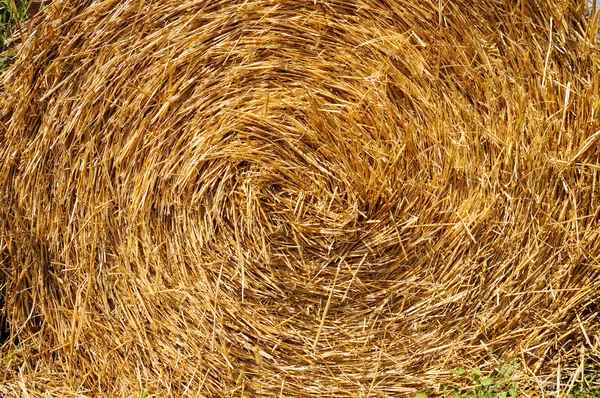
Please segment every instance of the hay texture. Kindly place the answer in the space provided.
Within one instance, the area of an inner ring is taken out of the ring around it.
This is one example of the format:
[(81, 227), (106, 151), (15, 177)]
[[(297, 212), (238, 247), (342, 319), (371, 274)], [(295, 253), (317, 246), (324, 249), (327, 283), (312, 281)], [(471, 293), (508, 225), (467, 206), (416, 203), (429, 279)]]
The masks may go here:
[(560, 390), (566, 378), (599, 347), (600, 331), (597, 310), (600, 281), (600, 82), (595, 19), (588, 17), (586, 1), (274, 0), (239, 1), (177, 0), (56, 0), (26, 28), (17, 63), (4, 74), (0, 110), (0, 249), (5, 318), (10, 335), (1, 350), (0, 390), (5, 396), (194, 396), (410, 396), (419, 390), (433, 391), (454, 380), (453, 368), (481, 366), (485, 372), (497, 368), (496, 358), (520, 360), (522, 369), (516, 376), (526, 394)]

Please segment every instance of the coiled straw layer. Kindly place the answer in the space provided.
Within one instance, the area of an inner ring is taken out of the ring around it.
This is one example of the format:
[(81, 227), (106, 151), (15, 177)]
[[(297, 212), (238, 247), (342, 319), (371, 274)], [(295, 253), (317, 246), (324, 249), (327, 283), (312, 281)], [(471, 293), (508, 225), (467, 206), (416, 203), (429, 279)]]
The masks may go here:
[(0, 109), (0, 256), (9, 338), (2, 347), (1, 392), (15, 396), (136, 396), (146, 390), (149, 396), (394, 396), (439, 388), (453, 381), (453, 369), (460, 366), (494, 370), (494, 357), (521, 360), (520, 386), (531, 393), (551, 388), (597, 349), (600, 333), (597, 316), (600, 248), (599, 54), (594, 20), (586, 17), (586, 1), (288, 0), (225, 1), (189, 0), (56, 0), (28, 27), (17, 63), (4, 75)]

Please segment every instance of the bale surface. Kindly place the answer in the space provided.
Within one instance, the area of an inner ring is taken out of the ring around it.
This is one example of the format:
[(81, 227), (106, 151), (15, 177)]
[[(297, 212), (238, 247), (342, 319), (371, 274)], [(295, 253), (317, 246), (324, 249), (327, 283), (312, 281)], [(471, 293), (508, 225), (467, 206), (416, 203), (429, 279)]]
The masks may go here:
[(0, 393), (9, 396), (138, 396), (146, 390), (150, 396), (399, 396), (450, 384), (456, 367), (496, 368), (493, 357), (521, 360), (520, 385), (532, 394), (550, 387), (597, 350), (600, 332), (597, 314), (600, 248), (600, 83), (596, 27), (586, 15), (586, 1), (276, 0), (237, 1), (179, 0), (56, 0), (31, 23), (17, 62), (3, 77), (0, 102), (0, 262), (5, 302), (3, 310), (11, 336), (1, 347)]

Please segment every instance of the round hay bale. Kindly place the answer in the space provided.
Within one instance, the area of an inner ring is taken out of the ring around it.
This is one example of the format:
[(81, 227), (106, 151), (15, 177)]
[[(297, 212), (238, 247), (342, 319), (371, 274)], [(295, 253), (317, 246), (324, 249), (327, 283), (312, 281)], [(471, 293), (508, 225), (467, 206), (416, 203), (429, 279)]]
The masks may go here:
[(463, 366), (494, 370), (494, 358), (521, 360), (521, 388), (541, 390), (557, 380), (556, 370), (579, 366), (580, 358), (596, 351), (600, 333), (597, 316), (600, 246), (599, 53), (584, 1), (493, 2), (380, 0), (251, 1), (163, 0), (56, 0), (33, 21), (16, 64), (4, 75), (0, 109), (0, 255), (9, 338), (3, 346), (2, 392), (7, 395), (132, 396), (146, 393), (157, 396), (393, 396), (435, 389), (454, 380), (452, 369)]

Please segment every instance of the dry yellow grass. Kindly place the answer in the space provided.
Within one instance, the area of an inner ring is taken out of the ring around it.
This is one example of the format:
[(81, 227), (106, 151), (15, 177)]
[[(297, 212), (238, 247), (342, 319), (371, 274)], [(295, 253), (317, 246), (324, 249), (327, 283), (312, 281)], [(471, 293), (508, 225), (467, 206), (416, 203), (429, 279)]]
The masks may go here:
[(541, 394), (597, 350), (600, 334), (597, 309), (600, 283), (600, 86), (597, 24), (586, 16), (586, 1), (274, 0), (238, 1), (178, 0), (57, 0), (30, 25), (17, 62), (3, 77), (0, 101), (0, 267), (11, 338), (1, 347), (0, 393), (9, 396), (139, 396), (146, 388), (150, 396), (396, 396), (434, 390), (453, 380), (452, 370), (458, 366), (494, 368), (489, 351), (504, 359), (520, 359), (524, 368), (517, 376), (526, 394)]

